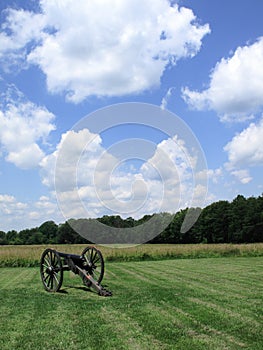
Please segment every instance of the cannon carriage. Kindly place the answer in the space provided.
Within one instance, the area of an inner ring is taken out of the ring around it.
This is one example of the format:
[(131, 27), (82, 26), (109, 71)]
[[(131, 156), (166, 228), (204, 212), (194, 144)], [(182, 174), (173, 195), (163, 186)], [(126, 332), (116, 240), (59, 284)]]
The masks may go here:
[(109, 296), (113, 294), (104, 288), (101, 284), (104, 274), (104, 260), (101, 252), (96, 247), (88, 246), (83, 251), (81, 255), (71, 254), (60, 252), (54, 249), (48, 248), (43, 252), (40, 261), (40, 274), (43, 285), (46, 291), (51, 292), (57, 292), (61, 288), (63, 281), (63, 271), (71, 271), (75, 274), (80, 276), (85, 286), (93, 288), (100, 296)]

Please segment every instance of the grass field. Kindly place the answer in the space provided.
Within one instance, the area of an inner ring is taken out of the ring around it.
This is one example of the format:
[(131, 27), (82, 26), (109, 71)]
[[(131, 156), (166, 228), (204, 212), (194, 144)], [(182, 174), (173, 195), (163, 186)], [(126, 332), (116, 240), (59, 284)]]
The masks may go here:
[(88, 290), (82, 285), (79, 277), (66, 272), (61, 292), (53, 294), (45, 292), (40, 281), (39, 270), (35, 268), (0, 268), (0, 307), (1, 311), (0, 334), (0, 350), (19, 349), (23, 350), (54, 349), (68, 350), (79, 349), (137, 349), (178, 349), (182, 350), (209, 349), (242, 349), (261, 350), (263, 346), (263, 314), (262, 310), (263, 300), (262, 290), (263, 284), (263, 257), (226, 257), (228, 258), (190, 259), (132, 262), (107, 262), (106, 273), (103, 283), (114, 293), (112, 297), (103, 298)]
[[(258, 256), (263, 257), (263, 243), (258, 243), (254, 244), (171, 244), (145, 244), (132, 247), (127, 247), (117, 248), (101, 246), (97, 247), (101, 250), (106, 261), (132, 261), (151, 260), (170, 259), (193, 258), (216, 257), (243, 256), (241, 257)], [(47, 246), (43, 245), (13, 245), (5, 246), (0, 246), (0, 267), (29, 267), (38, 266), (41, 255), (46, 247), (51, 247), (59, 251), (77, 254), (81, 254), (86, 245), (52, 245)]]

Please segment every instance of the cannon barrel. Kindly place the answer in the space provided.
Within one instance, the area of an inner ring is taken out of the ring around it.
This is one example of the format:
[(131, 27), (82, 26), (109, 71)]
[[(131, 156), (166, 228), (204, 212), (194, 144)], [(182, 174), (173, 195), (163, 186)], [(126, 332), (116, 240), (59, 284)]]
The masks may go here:
[(69, 258), (73, 260), (83, 260), (83, 256), (82, 255), (72, 254), (60, 252), (57, 251), (58, 255), (62, 258)]

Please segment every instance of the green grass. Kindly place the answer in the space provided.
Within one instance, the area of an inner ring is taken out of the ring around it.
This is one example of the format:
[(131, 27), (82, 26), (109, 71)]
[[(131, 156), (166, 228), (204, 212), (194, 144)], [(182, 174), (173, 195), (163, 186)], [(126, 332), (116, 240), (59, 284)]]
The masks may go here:
[[(118, 261), (145, 261), (171, 259), (217, 257), (221, 257), (240, 256), (244, 257), (257, 256), (263, 256), (263, 243), (257, 243), (255, 244), (145, 244), (132, 247), (127, 247), (119, 246), (119, 248), (101, 246), (97, 247), (102, 251), (104, 257), (107, 262)], [(0, 246), (0, 267), (31, 267), (38, 266), (41, 255), (46, 247), (51, 247), (59, 251), (76, 254), (80, 254), (87, 245), (20, 245), (10, 245), (8, 246)]]
[(54, 349), (68, 350), (79, 349), (137, 349), (173, 349), (188, 350), (244, 349), (259, 350), (263, 349), (262, 277), (263, 259), (259, 257), (228, 258), (191, 259), (133, 262), (106, 263), (106, 274), (103, 282), (113, 293), (113, 297), (103, 298), (83, 287), (79, 277), (66, 272), (61, 292), (53, 294), (45, 292), (40, 281), (39, 270), (35, 268), (0, 268), (0, 308), (1, 312), (0, 333), (0, 350), (19, 349), (23, 350)]

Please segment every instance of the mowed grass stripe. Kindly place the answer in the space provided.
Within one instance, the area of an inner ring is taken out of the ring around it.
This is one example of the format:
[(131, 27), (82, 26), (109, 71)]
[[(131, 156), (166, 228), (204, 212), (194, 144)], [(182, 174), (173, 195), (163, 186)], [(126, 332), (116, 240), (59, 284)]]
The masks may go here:
[(223, 332), (212, 326), (202, 322), (191, 314), (180, 308), (176, 307), (169, 307), (170, 314), (174, 314), (176, 318), (183, 320), (185, 324), (185, 328), (187, 329), (187, 333), (191, 336), (197, 337), (206, 341), (210, 347), (214, 346), (215, 348), (226, 349), (230, 348), (233, 345), (238, 348), (246, 347), (245, 343), (240, 341), (236, 338), (230, 335), (226, 332)]
[[(144, 287), (145, 277), (143, 276), (147, 276), (149, 285), (148, 288), (152, 288), (159, 285), (161, 289), (163, 285), (169, 286), (173, 292), (173, 295), (182, 293), (182, 289), (185, 296), (189, 295), (191, 297), (195, 296), (203, 298), (209, 302), (216, 300), (218, 305), (222, 307), (231, 310), (239, 309), (242, 314), (241, 317), (249, 317), (252, 321), (255, 317), (261, 321), (262, 309), (261, 305), (262, 301), (262, 284), (259, 283), (260, 279), (255, 276), (255, 280), (252, 288), (247, 289), (241, 293), (238, 284), (231, 283), (231, 288), (225, 283), (224, 278), (219, 279), (223, 287), (218, 286), (218, 281), (216, 284), (213, 277), (212, 279), (210, 275), (206, 280), (200, 271), (200, 273), (202, 280), (198, 282), (194, 282), (190, 271), (185, 271), (183, 275), (178, 279), (178, 271), (174, 272), (171, 265), (169, 266), (170, 272), (165, 274), (167, 278), (163, 279), (164, 274), (159, 273), (159, 266), (148, 263), (144, 270), (140, 267), (142, 263), (137, 263), (132, 266), (125, 264), (127, 270), (129, 275), (133, 275), (129, 279), (134, 280), (134, 286), (140, 287)], [(244, 301), (246, 304), (246, 308), (243, 308)], [(220, 276), (220, 270), (216, 273)], [(235, 271), (234, 275), (239, 276)], [(258, 284), (257, 289), (254, 284)], [(122, 264), (118, 264), (118, 266), (123, 266)], [(200, 268), (202, 269), (203, 265), (201, 264)], [(168, 265), (166, 261), (164, 265)], [(176, 276), (172, 278), (171, 276)]]
[[(163, 349), (167, 350), (184, 349), (214, 349), (245, 349), (258, 350), (263, 348), (262, 333), (263, 326), (262, 311), (262, 293), (258, 293), (262, 287), (261, 270), (262, 258), (217, 258), (209, 259), (116, 263), (106, 263), (106, 272), (104, 282), (113, 292), (113, 297), (103, 299), (83, 286), (80, 278), (67, 272), (65, 274), (61, 293), (45, 293), (41, 284), (38, 268), (20, 268), (0, 269), (0, 306), (2, 319), (0, 325), (0, 350), (19, 349), (95, 349)], [(239, 294), (240, 283), (246, 276), (252, 281), (253, 290), (244, 286)]]
[[(244, 325), (250, 324), (253, 329), (253, 332), (258, 333), (262, 332), (262, 323), (261, 323), (256, 319), (252, 317), (245, 316), (242, 312), (242, 308), (239, 308), (240, 312), (238, 312), (234, 307), (233, 309), (232, 303), (227, 305), (224, 303), (225, 306), (206, 301), (200, 298), (188, 298), (189, 301), (204, 306), (204, 308), (213, 310), (214, 311), (229, 317), (234, 323), (235, 323), (240, 321), (244, 323)], [(232, 309), (230, 308), (232, 305)]]
[[(238, 278), (237, 270), (235, 267), (232, 272), (230, 268), (228, 273), (236, 277), (231, 277), (231, 285), (233, 290), (235, 290), (234, 296), (236, 296), (234, 303), (233, 300), (233, 292), (229, 297), (229, 290), (228, 281), (225, 282), (222, 275), (215, 285), (221, 282), (226, 290), (219, 289), (216, 287), (210, 288), (216, 282), (212, 275), (206, 280), (201, 270), (200, 273), (201, 277), (204, 281), (196, 288), (196, 282), (193, 289), (191, 278), (189, 280), (188, 276), (192, 277), (191, 272), (187, 273), (184, 269), (184, 274), (179, 283), (177, 278), (178, 272), (176, 274), (176, 281), (171, 280), (165, 284), (168, 286), (174, 285), (175, 291), (178, 289), (178, 285), (183, 289), (185, 295), (196, 295), (200, 298), (191, 298), (189, 299), (191, 303), (198, 303), (200, 299), (200, 304), (204, 306), (205, 309), (210, 310), (212, 309), (214, 314), (220, 317), (223, 315), (230, 318), (230, 325), (226, 326), (231, 328), (231, 321), (234, 324), (240, 324), (240, 329), (244, 328), (248, 329), (253, 336), (261, 333), (262, 327), (262, 320), (258, 315), (258, 310), (262, 301), (262, 287), (258, 282), (258, 274), (255, 274), (254, 278), (258, 288), (254, 289), (248, 288), (244, 289), (242, 294), (246, 293), (249, 298), (243, 299), (242, 295), (239, 295), (240, 291), (239, 283), (234, 284), (233, 281)], [(127, 264), (125, 264), (126, 268), (121, 265), (121, 269), (133, 277), (138, 285), (142, 279), (150, 284), (149, 288), (159, 283), (161, 289), (162, 279), (165, 275), (168, 279), (171, 274), (166, 272), (161, 274), (160, 272), (166, 271), (168, 270), (164, 269), (161, 271), (161, 267), (156, 266), (157, 264), (148, 263), (146, 268), (142, 270), (142, 264), (140, 263), (133, 264), (132, 270)], [(164, 262), (163, 265), (165, 265), (172, 271), (172, 262)], [(212, 306), (211, 300), (216, 300), (218, 304), (214, 309)], [(220, 269), (227, 271), (229, 264), (225, 267), (223, 263)], [(244, 302), (246, 302), (246, 308), (242, 307)], [(203, 298), (208, 301), (203, 302)], [(117, 268), (120, 269), (120, 263)], [(147, 279), (143, 277), (148, 275)], [(220, 274), (219, 270), (216, 274)], [(200, 267), (202, 270), (202, 263)], [(256, 308), (257, 313), (254, 312)], [(195, 271), (196, 276), (197, 271)]]
[(113, 267), (116, 269), (117, 269), (119, 277), (120, 276), (126, 276), (126, 278), (133, 281), (137, 281), (139, 283), (144, 282), (156, 285), (155, 279), (154, 279), (152, 274), (145, 274), (142, 270), (140, 265), (138, 269), (138, 267), (136, 263), (131, 269), (131, 266), (127, 266), (123, 264), (117, 264)]
[[(216, 293), (221, 292), (225, 293), (226, 288), (231, 295), (237, 295), (239, 299), (244, 291), (246, 295), (250, 292), (252, 296), (262, 291), (262, 284), (258, 282), (261, 280), (263, 275), (261, 270), (259, 267), (257, 273), (250, 273), (250, 271), (243, 268), (238, 270), (233, 268), (223, 259), (220, 267), (209, 274), (206, 271), (204, 274), (204, 266), (211, 268), (217, 259), (209, 259), (209, 265), (206, 260), (200, 259), (197, 264), (196, 261), (190, 266), (188, 271), (186, 270), (180, 271), (180, 265), (175, 265), (178, 261), (161, 262), (161, 264), (154, 262), (149, 262), (146, 264), (140, 262), (125, 264), (118, 264), (118, 270), (117, 275), (120, 275), (120, 269), (123, 269), (123, 274), (127, 273), (131, 275), (131, 279), (135, 278), (156, 281), (167, 280), (167, 283), (176, 284), (184, 282), (190, 286), (192, 283), (194, 288), (198, 287), (207, 290), (207, 286), (211, 284), (211, 290)], [(249, 279), (249, 283), (243, 285), (238, 281), (243, 279)], [(229, 259), (237, 263), (245, 258)], [(258, 259), (251, 258), (251, 264), (256, 263)], [(193, 271), (196, 265), (200, 266), (198, 271)], [(226, 273), (220, 272), (226, 268)], [(236, 277), (238, 274), (238, 280)]]
[[(175, 288), (179, 285), (185, 289), (185, 291), (189, 290), (191, 296), (197, 292), (209, 297), (210, 296), (212, 300), (222, 301), (223, 304), (228, 300), (236, 299), (241, 301), (251, 299), (256, 303), (262, 301), (263, 275), (260, 265), (262, 258), (250, 258), (249, 260), (245, 259), (247, 262), (247, 269), (242, 266), (242, 268), (238, 269), (239, 262), (244, 262), (244, 258), (234, 258), (232, 259), (209, 259), (209, 265), (205, 259), (198, 260), (198, 262), (191, 260), (190, 266), (188, 263), (184, 265), (183, 261), (165, 261), (159, 266), (152, 267), (148, 265), (144, 270), (144, 273), (148, 275), (151, 274), (152, 278), (158, 280), (160, 276), (164, 276), (174, 284)], [(239, 279), (243, 280), (245, 278), (249, 279), (250, 283), (242, 288), (240, 286)], [(211, 273), (204, 272), (205, 267), (211, 269)], [(183, 272), (179, 270), (182, 263), (183, 263)], [(189, 266), (188, 272), (185, 268), (186, 265)], [(136, 264), (134, 270), (138, 271), (137, 266)], [(226, 271), (226, 273), (224, 272), (221, 276), (221, 271)], [(222, 263), (217, 267), (218, 262)], [(175, 278), (170, 278), (172, 274)], [(261, 307), (258, 311), (262, 311)], [(228, 279), (224, 276), (227, 275)], [(162, 270), (162, 264), (164, 267)], [(248, 301), (248, 305), (251, 305)]]
[[(170, 305), (162, 305), (162, 307), (154, 306), (154, 312), (166, 319), (166, 322), (172, 324), (184, 333), (183, 342), (175, 342), (174, 344), (175, 348), (180, 349), (185, 340), (184, 338), (191, 339), (193, 344), (197, 343), (196, 344), (200, 343), (205, 346), (209, 345), (211, 347), (218, 349), (224, 349), (228, 348), (229, 343), (228, 336), (211, 327), (208, 328), (207, 325), (202, 324), (201, 322), (190, 315), (185, 313), (181, 310), (177, 308), (171, 308)], [(244, 346), (244, 344), (231, 339), (231, 343), (234, 343), (240, 346)], [(214, 335), (211, 338), (211, 332)]]
[[(258, 272), (251, 275), (248, 270), (243, 268), (238, 270), (229, 265), (229, 260), (221, 259), (209, 259), (209, 263), (204, 259), (198, 259), (198, 264), (196, 260), (191, 260), (191, 266), (190, 264), (187, 271), (184, 264), (183, 272), (180, 268), (182, 261), (165, 261), (163, 264), (166, 269), (158, 266), (155, 267), (155, 271), (151, 272), (150, 263), (145, 270), (146, 275), (147, 274), (151, 273), (153, 277), (160, 278), (165, 275), (168, 279), (172, 273), (176, 282), (186, 285), (195, 289), (197, 288), (206, 292), (210, 287), (210, 292), (213, 293), (225, 295), (226, 290), (231, 297), (241, 299), (249, 293), (256, 294), (262, 292), (262, 285), (258, 282), (262, 277), (262, 270), (258, 267)], [(249, 278), (250, 284), (242, 285), (236, 277), (237, 274), (240, 279)], [(232, 258), (230, 262), (234, 263), (244, 259), (245, 258)], [(256, 259), (252, 258), (251, 263), (256, 262), (261, 258)], [(221, 260), (221, 265), (217, 267), (218, 260)], [(210, 273), (204, 270), (205, 268), (210, 269)], [(173, 266), (174, 262), (178, 265)], [(198, 265), (198, 271), (196, 269)]]
[[(247, 293), (247, 298), (244, 299), (239, 293), (239, 285), (238, 280), (240, 276), (237, 272), (247, 276), (251, 269), (247, 262), (247, 270), (243, 268), (238, 270), (238, 262), (243, 260), (228, 259), (226, 260), (211, 259), (207, 265), (207, 260), (202, 261), (198, 260), (199, 265), (195, 263), (194, 265), (180, 261), (177, 265), (176, 271), (173, 271), (173, 265), (179, 261), (166, 261), (159, 264), (149, 262), (144, 267), (143, 263), (125, 264), (118, 264), (118, 270), (122, 270), (123, 274), (128, 273), (128, 280), (134, 279), (137, 286), (142, 279), (148, 284), (149, 290), (158, 282), (161, 289), (163, 288), (162, 283), (163, 277), (167, 278), (166, 287), (170, 288), (174, 286), (175, 291), (181, 288), (185, 296), (200, 296), (200, 300), (215, 300), (220, 303), (217, 310), (211, 310), (211, 304), (204, 305), (202, 310), (198, 309), (198, 305), (194, 305), (198, 299), (194, 298), (184, 301), (186, 308), (194, 309), (201, 314), (205, 312), (205, 316), (212, 322), (216, 318), (221, 322), (223, 318), (223, 326), (220, 325), (213, 328), (208, 324), (203, 326), (211, 333), (218, 334), (222, 338), (228, 337), (229, 343), (237, 344), (236, 346), (244, 346), (245, 343), (239, 340), (240, 331), (245, 330), (250, 340), (258, 337), (261, 333), (262, 325), (253, 312), (249, 312), (250, 304), (259, 302), (262, 303), (262, 294), (257, 295), (256, 291), (249, 288), (244, 288), (243, 293)], [(192, 266), (199, 266), (199, 271), (195, 271), (194, 275), (196, 280), (199, 272), (199, 281), (198, 288), (196, 288), (196, 282), (193, 289), (191, 271)], [(206, 268), (212, 265), (215, 260), (215, 267), (211, 269), (213, 274), (202, 273), (205, 262)], [(254, 284), (257, 286), (256, 290), (261, 290), (262, 285), (258, 281), (258, 273), (254, 275)], [(177, 277), (180, 263), (185, 271), (181, 274), (180, 283), (178, 283)], [(224, 274), (231, 276), (231, 288), (229, 288), (229, 281), (225, 280)], [(230, 330), (229, 336), (221, 329), (222, 327)], [(230, 306), (232, 310), (238, 310), (234, 314), (228, 311)], [(259, 260), (253, 260), (249, 262), (257, 264)], [(176, 280), (170, 278), (172, 273), (176, 278)], [(223, 276), (220, 276), (220, 271), (224, 271)], [(249, 318), (243, 315), (249, 313)], [(222, 288), (217, 287), (221, 282)], [(172, 295), (170, 292), (169, 296), (172, 301)], [(191, 268), (187, 269), (186, 264)], [(231, 295), (228, 294), (231, 289)], [(175, 296), (179, 294), (174, 292)], [(233, 262), (234, 268), (231, 267)], [(222, 262), (221, 266), (218, 262)], [(237, 283), (233, 283), (236, 279)], [(142, 285), (147, 288), (147, 285)]]
[[(204, 259), (190, 260), (191, 264), (188, 266), (188, 270), (180, 268), (182, 261), (176, 261), (178, 260), (170, 261), (166, 261), (159, 267), (155, 267), (155, 270), (167, 276), (172, 270), (175, 274), (177, 278), (181, 276), (185, 278), (185, 273), (190, 270), (191, 272), (191, 280), (198, 281), (207, 280), (207, 279), (211, 280), (212, 279), (214, 283), (222, 284), (222, 278), (226, 284), (227, 283), (232, 284), (233, 281), (239, 288), (253, 287), (253, 283), (257, 288), (258, 286), (255, 277), (261, 278), (263, 275), (260, 268), (261, 264), (257, 265), (256, 272), (254, 272), (254, 268), (246, 267), (244, 273), (244, 267), (238, 265), (244, 259), (242, 258), (231, 259), (231, 265), (229, 265), (228, 261), (223, 258), (220, 261), (220, 265), (218, 266), (218, 259), (209, 259), (210, 264), (208, 265)], [(236, 274), (240, 275), (239, 276), (239, 280), (236, 279)], [(148, 266), (145, 272), (149, 271), (150, 266)], [(251, 258), (251, 264), (253, 264), (253, 258)], [(239, 263), (235, 267), (235, 261)], [(208, 269), (206, 270), (202, 267), (204, 266)], [(255, 260), (257, 263), (258, 259)]]
[[(180, 305), (180, 309), (184, 311), (190, 318), (200, 325), (201, 329), (207, 329), (212, 332), (216, 335), (224, 336), (222, 337), (229, 340), (229, 341), (241, 346), (241, 344), (248, 344), (256, 339), (260, 339), (262, 335), (262, 327), (255, 327), (251, 324), (250, 319), (248, 323), (240, 314), (239, 318), (234, 317), (224, 312), (224, 308), (220, 310), (212, 308), (209, 308), (199, 303), (196, 303), (196, 300), (191, 300), (187, 299)], [(190, 314), (188, 310), (191, 310)]]
[(147, 333), (143, 325), (143, 322), (139, 323), (134, 319), (133, 314), (130, 316), (122, 310), (117, 310), (111, 307), (105, 306), (101, 310), (105, 319), (111, 326), (110, 332), (116, 336), (121, 342), (118, 347), (118, 349), (121, 349), (148, 350), (149, 348), (158, 350), (166, 347), (164, 343), (163, 345), (163, 340), (159, 341), (155, 338), (154, 334)]
[(16, 285), (17, 284), (21, 285), (20, 286), (25, 284), (33, 278), (37, 272), (33, 273), (32, 275), (32, 270), (28, 269), (20, 268), (13, 269), (15, 268), (6, 268), (4, 269), (0, 268), (0, 278), (1, 282), (0, 286), (0, 290), (3, 288), (12, 287)]
[(177, 288), (186, 290), (190, 289), (192, 294), (196, 290), (207, 292), (213, 294), (225, 296), (226, 288), (228, 292), (234, 298), (242, 299), (243, 297), (238, 288), (234, 287), (233, 283), (227, 284), (225, 279), (217, 281), (215, 278), (215, 274), (203, 276), (202, 271), (193, 274), (191, 269), (181, 272), (178, 267), (174, 271), (171, 260), (169, 266), (165, 263), (166, 269), (163, 269), (157, 265), (152, 263), (147, 263), (147, 268), (143, 268), (141, 267), (143, 263), (139, 262), (133, 263), (133, 266), (127, 264), (118, 266), (119, 274), (122, 275), (128, 274), (130, 280), (138, 280), (137, 284), (139, 284), (139, 280), (147, 280), (152, 285), (159, 285), (163, 283), (172, 287), (176, 290)]

